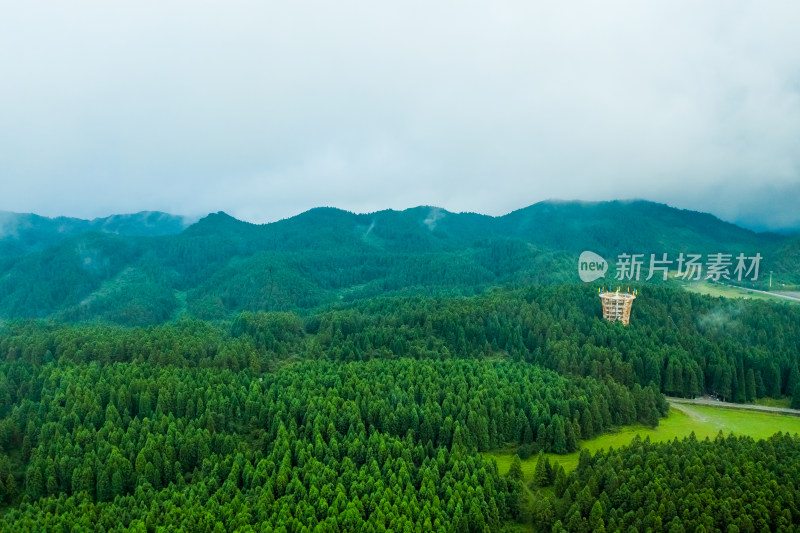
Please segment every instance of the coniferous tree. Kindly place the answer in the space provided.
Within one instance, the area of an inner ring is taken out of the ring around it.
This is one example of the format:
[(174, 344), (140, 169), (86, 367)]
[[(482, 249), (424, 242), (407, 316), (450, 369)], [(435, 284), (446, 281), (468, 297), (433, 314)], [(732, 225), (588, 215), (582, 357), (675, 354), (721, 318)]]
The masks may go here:
[(795, 386), (793, 395), (791, 401), (791, 408), (798, 409), (800, 409), (800, 383), (797, 383), (799, 384)]
[(746, 382), (746, 398), (749, 403), (757, 399), (756, 388), (755, 374), (752, 368), (747, 371)]
[(533, 478), (533, 482), (536, 486), (543, 487), (550, 485), (551, 481), (550, 477), (551, 475), (551, 468), (548, 460), (545, 456), (543, 451), (540, 451), (538, 456)]

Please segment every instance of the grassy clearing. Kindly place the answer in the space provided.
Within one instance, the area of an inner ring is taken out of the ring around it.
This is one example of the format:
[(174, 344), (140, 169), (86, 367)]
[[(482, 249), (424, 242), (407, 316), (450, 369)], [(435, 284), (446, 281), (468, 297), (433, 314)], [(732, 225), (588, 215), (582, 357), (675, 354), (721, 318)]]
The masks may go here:
[[(747, 435), (757, 439), (766, 438), (779, 431), (794, 433), (800, 433), (800, 417), (739, 410), (723, 409), (707, 406), (681, 404), (672, 406), (668, 417), (661, 420), (659, 426), (653, 429), (642, 426), (627, 426), (614, 433), (606, 434), (591, 440), (581, 442), (581, 447), (593, 453), (601, 449), (618, 448), (627, 444), (638, 434), (642, 438), (649, 437), (652, 442), (660, 442), (687, 437), (693, 431), (698, 439), (713, 438), (721, 431), (726, 434)], [(484, 453), (485, 458), (491, 457), (496, 460), (501, 473), (507, 473), (515, 454), (513, 448)], [(560, 463), (568, 472), (577, 467), (579, 452), (571, 454), (563, 455), (547, 454), (551, 461)], [(522, 461), (522, 470), (526, 481), (532, 479), (536, 464), (536, 455)]]
[(712, 283), (705, 281), (699, 281), (683, 284), (684, 288), (693, 292), (704, 294), (716, 297), (754, 299), (774, 301), (781, 299), (765, 294), (748, 291), (740, 288)]
[(797, 301), (779, 297), (779, 293), (773, 294), (749, 291), (738, 287), (709, 282), (710, 281), (699, 281), (697, 282), (682, 282), (681, 286), (690, 291), (715, 297), (763, 300), (774, 302), (788, 302), (797, 304)]
[(776, 398), (764, 398), (758, 399), (754, 402), (756, 406), (757, 405), (773, 407), (784, 408), (790, 408), (791, 398), (785, 397), (787, 398), (774, 399)]

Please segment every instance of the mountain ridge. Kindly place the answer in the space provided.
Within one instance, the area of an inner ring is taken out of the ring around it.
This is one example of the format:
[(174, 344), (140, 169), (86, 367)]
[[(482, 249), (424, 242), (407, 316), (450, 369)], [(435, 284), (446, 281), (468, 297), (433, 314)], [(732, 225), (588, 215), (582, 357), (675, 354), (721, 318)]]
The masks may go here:
[(242, 221), (222, 212), (212, 213), (176, 233), (176, 221), (167, 217), (153, 235), (136, 235), (147, 228), (142, 220), (108, 217), (85, 232), (55, 237), (52, 229), (42, 232), (43, 241), (29, 240), (26, 252), (0, 256), (0, 318), (48, 318), (71, 321), (96, 319), (143, 326), (186, 313), (205, 318), (224, 318), (237, 311), (267, 309), (298, 310), (389, 293), (414, 291), (470, 294), (493, 286), (577, 282), (576, 262), (579, 252), (590, 249), (612, 261), (619, 253), (702, 253), (761, 253), (765, 259), (761, 271), (774, 270), (778, 278), (797, 284), (799, 239), (772, 234), (753, 232), (704, 213), (673, 208), (663, 204), (636, 200), (607, 202), (542, 202), (496, 217), (474, 213), (454, 213), (431, 205), (359, 214), (331, 207), (315, 208), (277, 222), (258, 224)]

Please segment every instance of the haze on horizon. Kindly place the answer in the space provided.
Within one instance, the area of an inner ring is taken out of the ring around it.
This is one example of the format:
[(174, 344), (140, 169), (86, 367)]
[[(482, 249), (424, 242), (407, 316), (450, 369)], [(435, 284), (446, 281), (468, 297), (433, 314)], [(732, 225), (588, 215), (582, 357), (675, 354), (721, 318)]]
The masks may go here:
[(320, 205), (360, 212), (424, 205), (498, 215), (550, 198), (591, 201), (640, 198), (711, 213), (754, 229), (800, 228), (800, 9), (799, 3), (739, 1), (708, 6), (682, 1), (656, 4), (629, 2), (434, 4), (416, 2), (393, 5), (358, 2), (260, 3), (237, 0), (223, 4), (148, 1), (126, 6), (80, 1), (68, 5), (19, 3), (4, 5), (0, 22), (0, 72), (0, 210), (89, 218), (151, 209), (194, 216), (222, 210), (244, 220), (268, 223)]

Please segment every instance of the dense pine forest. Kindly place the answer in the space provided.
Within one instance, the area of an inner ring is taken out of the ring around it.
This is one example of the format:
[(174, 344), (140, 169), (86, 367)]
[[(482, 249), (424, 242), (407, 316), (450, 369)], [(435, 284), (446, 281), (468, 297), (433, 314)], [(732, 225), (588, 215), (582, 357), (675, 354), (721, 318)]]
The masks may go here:
[(733, 438), (651, 445), (646, 442), (592, 457), (585, 452), (575, 473), (543, 465), (536, 477), (540, 487), (532, 499), (517, 467), (504, 476), (481, 452), (510, 446), (522, 458), (543, 452), (561, 454), (579, 450), (580, 441), (631, 424), (657, 425), (669, 408), (663, 394), (691, 397), (708, 392), (735, 402), (799, 395), (800, 306), (710, 298), (667, 286), (642, 288), (629, 327), (602, 321), (596, 288), (586, 284), (490, 290), (478, 296), (393, 296), (327, 306), (308, 312), (243, 312), (226, 321), (209, 322), (190, 317), (147, 328), (94, 323), (12, 321), (0, 326), (0, 531), (218, 530), (223, 531), (495, 531), (522, 526), (558, 531), (635, 530), (711, 531), (733, 523), (740, 531), (789, 530), (798, 522), (795, 485), (798, 443), (795, 437), (778, 436), (765, 443)]
[(769, 439), (756, 442), (750, 438), (719, 435), (714, 441), (699, 441), (692, 437), (682, 441), (654, 444), (636, 439), (623, 449), (594, 455), (582, 454), (578, 468), (572, 474), (554, 479), (555, 501), (542, 499), (535, 508), (534, 520), (540, 528), (554, 531), (666, 531), (670, 532), (751, 531), (795, 531), (800, 519), (800, 437), (778, 433)]

